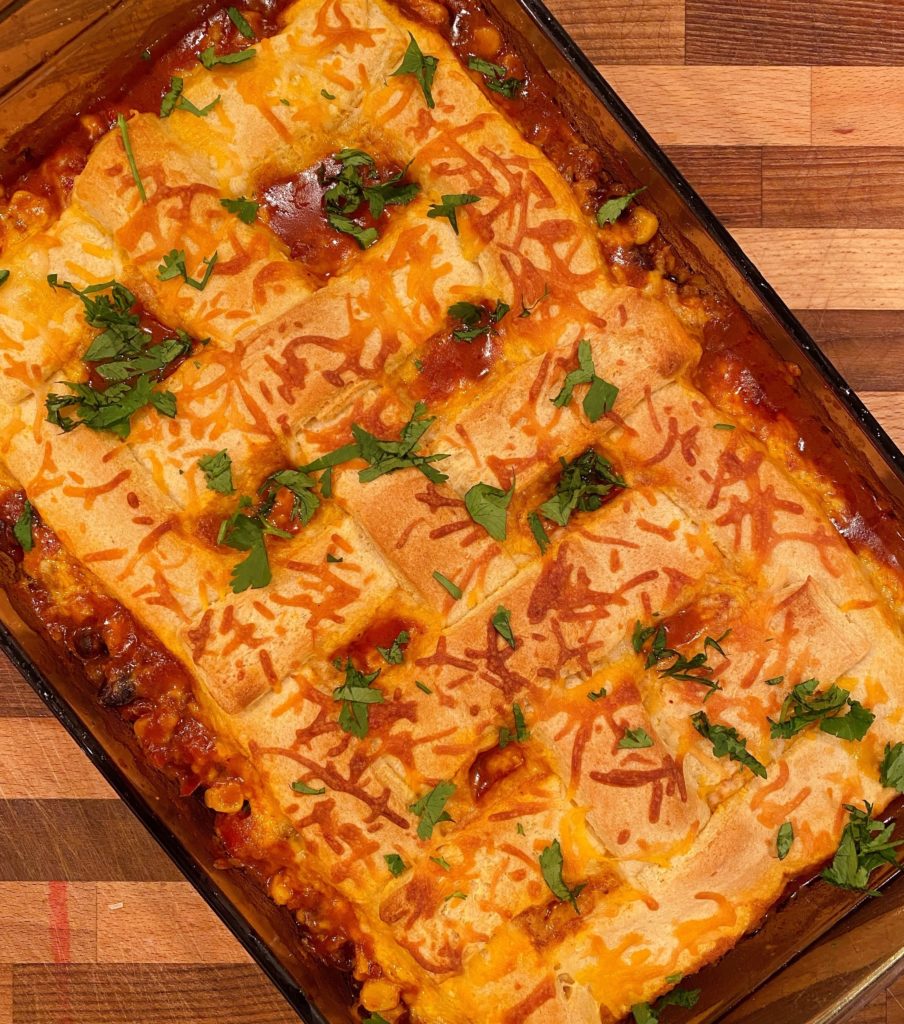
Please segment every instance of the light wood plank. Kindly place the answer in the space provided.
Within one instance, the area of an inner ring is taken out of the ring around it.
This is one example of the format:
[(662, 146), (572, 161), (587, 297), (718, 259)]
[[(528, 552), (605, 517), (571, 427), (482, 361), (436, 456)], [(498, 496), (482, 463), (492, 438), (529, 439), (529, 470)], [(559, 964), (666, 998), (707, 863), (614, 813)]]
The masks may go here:
[(897, 392), (873, 392), (865, 391), (860, 393), (861, 398), (895, 443), (900, 449), (904, 450), (904, 390)]
[(904, 274), (894, 272), (894, 268), (904, 266), (904, 230), (847, 229), (740, 228), (732, 231), (738, 242), (791, 307), (806, 309), (876, 309), (891, 310), (904, 308)]
[(812, 144), (838, 146), (904, 146), (904, 67), (872, 67), (868, 68), (816, 67), (813, 71), (812, 111), (813, 123)]
[(0, 963), (11, 964), (25, 962), (58, 962), (66, 960), (92, 961), (96, 959), (97, 937), (95, 922), (96, 887), (92, 884), (0, 882)]
[(72, 1024), (284, 1024), (298, 1024), (298, 1018), (259, 969), (251, 965), (214, 965), (180, 966), (132, 964), (125, 970), (118, 966), (87, 964), (67, 965), (24, 965), (14, 969), (17, 998), (16, 1024), (60, 1024), (67, 1019)]
[(50, 717), (50, 711), (20, 674), (5, 657), (0, 657), (0, 717)]
[(0, 799), (116, 799), (115, 794), (55, 719), (23, 718), (0, 718)]
[(250, 958), (192, 887), (187, 882), (157, 883), (98, 882), (97, 887), (97, 961), (104, 963), (247, 963)]
[(592, 61), (603, 63), (635, 63), (680, 64), (684, 63), (684, 0), (609, 0), (602, 4), (595, 0), (554, 0), (548, 5)]
[(900, 0), (812, 0), (808, 3), (797, 0), (747, 0), (741, 5), (718, 0), (686, 0), (686, 60), (692, 64), (745, 64), (755, 59), (758, 64), (837, 64), (841, 65), (904, 64), (904, 21), (901, 17)]
[(810, 69), (802, 67), (710, 67), (620, 66), (609, 64), (599, 69), (660, 145), (803, 145), (810, 143)]

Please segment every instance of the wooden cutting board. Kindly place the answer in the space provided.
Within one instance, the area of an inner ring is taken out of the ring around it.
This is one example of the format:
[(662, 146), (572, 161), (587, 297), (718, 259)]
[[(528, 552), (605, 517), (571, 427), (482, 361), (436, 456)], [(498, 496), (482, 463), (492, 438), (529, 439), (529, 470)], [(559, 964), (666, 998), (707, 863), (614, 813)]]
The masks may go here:
[[(554, 11), (732, 231), (896, 440), (904, 448), (904, 17), (898, 0), (547, 0)], [(10, 666), (0, 663), (0, 1024), (292, 1024), (297, 1020), (254, 965), (151, 841)], [(0, 0), (0, 18), (28, 19), (0, 45), (0, 81), (37, 57), (15, 41), (30, 32), (43, 40), (34, 53), (57, 47), (86, 24), (48, 0), (9, 5)], [(904, 983), (880, 994), (845, 1024), (903, 1024)]]

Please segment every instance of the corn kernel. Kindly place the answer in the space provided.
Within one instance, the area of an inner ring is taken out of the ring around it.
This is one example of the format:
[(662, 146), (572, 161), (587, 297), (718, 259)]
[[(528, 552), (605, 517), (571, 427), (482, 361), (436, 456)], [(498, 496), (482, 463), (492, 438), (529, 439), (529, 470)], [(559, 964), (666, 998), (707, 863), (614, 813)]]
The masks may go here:
[(629, 222), (633, 240), (638, 245), (642, 245), (650, 241), (655, 235), (659, 227), (658, 217), (643, 206), (634, 206), (631, 213)]
[(374, 979), (363, 982), (360, 998), (362, 1004), (368, 1011), (379, 1012), (391, 1010), (397, 1006), (399, 1002), (400, 994), (398, 986), (385, 979)]

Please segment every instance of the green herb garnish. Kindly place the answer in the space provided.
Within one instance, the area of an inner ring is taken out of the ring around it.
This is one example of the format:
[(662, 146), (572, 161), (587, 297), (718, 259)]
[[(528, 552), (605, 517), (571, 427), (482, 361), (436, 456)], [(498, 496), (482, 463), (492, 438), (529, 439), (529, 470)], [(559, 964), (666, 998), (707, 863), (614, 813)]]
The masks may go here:
[(230, 198), (224, 198), (220, 200), (220, 204), (229, 212), (235, 215), (244, 223), (250, 225), (255, 221), (260, 204), (244, 197), (243, 195), (234, 199)]
[(732, 761), (736, 761), (749, 769), (754, 774), (762, 778), (767, 778), (766, 768), (746, 749), (747, 740), (739, 735), (735, 728), (710, 723), (705, 712), (699, 711), (691, 716), (691, 721), (696, 731), (713, 745), (713, 755), (718, 758), (728, 757)]
[(216, 453), (199, 458), (198, 464), (205, 476), (208, 489), (223, 494), (234, 494), (234, 487), (232, 475), (232, 464), (231, 459), (225, 448)]
[(499, 728), (498, 746), (503, 749), (512, 742), (522, 743), (530, 739), (531, 734), (526, 724), (522, 708), (517, 702), (512, 705), (512, 710), (515, 727), (514, 731), (505, 726)]
[(776, 838), (776, 849), (778, 860), (784, 860), (790, 850), (794, 840), (793, 826), (791, 822), (787, 821), (782, 824), (778, 830)]
[(516, 641), (512, 630), (510, 618), (511, 613), (508, 609), (501, 605), (499, 605), (491, 620), (492, 625), (494, 629), (513, 650), (516, 646)]
[(472, 56), (468, 60), (468, 68), (477, 72), (483, 76), (487, 88), (509, 99), (513, 99), (523, 90), (524, 80), (508, 76), (508, 71), (504, 66), (486, 61), (480, 58)]
[(402, 629), (391, 643), (390, 647), (385, 647), (377, 646), (376, 649), (386, 662), (391, 665), (398, 665), (404, 663), (405, 648), (410, 641), (410, 635), (408, 631)]
[(484, 306), (464, 301), (458, 302), (449, 307), (448, 314), (452, 319), (460, 321), (463, 326), (452, 331), (452, 335), (455, 340), (470, 343), (478, 337), (496, 332), (496, 326), (511, 309), (502, 299), (497, 299), (495, 307), (491, 310)]
[[(333, 690), (333, 699), (342, 703), (339, 718), (340, 729), (361, 739), (367, 735), (369, 728), (369, 705), (385, 702), (383, 691), (371, 685), (380, 674), (380, 669), (365, 675), (353, 665), (349, 658), (344, 665), (345, 679), (343, 684)], [(341, 662), (337, 662), (335, 667), (343, 669)]]
[(464, 498), (466, 509), (474, 522), (483, 527), (494, 540), (503, 542), (506, 538), (506, 525), (507, 511), (515, 489), (514, 481), (507, 491), (491, 485), (480, 482), (471, 487), (466, 493)]
[(571, 903), (576, 914), (580, 913), (577, 903), (577, 898), (584, 887), (583, 883), (572, 888), (563, 880), (563, 857), (560, 845), (558, 840), (554, 840), (550, 845), (546, 846), (540, 855), (539, 859), (542, 876), (549, 889), (558, 900)]
[(205, 117), (222, 100), (219, 95), (203, 108), (199, 108), (183, 95), (184, 83), (182, 77), (174, 76), (170, 80), (170, 86), (162, 100), (159, 114), (160, 118), (166, 118), (175, 110), (182, 110), (199, 117)]
[(456, 790), (455, 784), (450, 781), (442, 781), (409, 806), (409, 810), (420, 818), (417, 830), (418, 837), (424, 841), (429, 840), (432, 836), (434, 828), (440, 823), (453, 820), (449, 814), (444, 809), (447, 802)]
[(439, 61), (435, 56), (423, 54), (413, 34), (409, 32), (410, 41), (400, 65), (389, 77), (393, 77), (409, 74), (413, 75), (421, 88), (428, 108), (432, 109), (436, 106), (432, 93), (432, 86)]
[(384, 859), (390, 872), (393, 877), (399, 877), (406, 870), (406, 866), (401, 856), (395, 853), (384, 855)]
[[(850, 699), (849, 691), (833, 684), (826, 691), (816, 692), (820, 682), (813, 677), (795, 686), (784, 700), (778, 722), (769, 720), (771, 738), (789, 739), (811, 723), (818, 722), (820, 730), (840, 738), (858, 741), (862, 739), (875, 719), (875, 715), (855, 700)], [(845, 715), (838, 714), (845, 708), (849, 709)]]
[(459, 600), (462, 596), (462, 591), (460, 587), (437, 570), (433, 570), (432, 576), (452, 597), (455, 600)]
[(33, 530), (34, 510), (30, 502), (27, 498), (24, 502), (22, 510), (15, 523), (13, 529), (14, 536), (25, 553), (29, 552), (34, 548)]
[(119, 128), (128, 164), (139, 195), (143, 203), (147, 203), (147, 195), (141, 178), (138, 170), (131, 143), (128, 125), (126, 120), (122, 113), (117, 114), (117, 124)]
[(323, 795), (326, 791), (326, 787), (313, 787), (300, 780), (292, 781), (291, 788), (294, 792), (305, 795)]
[(627, 729), (618, 742), (617, 747), (620, 749), (641, 749), (648, 748), (653, 746), (653, 740), (642, 727), (635, 729)]
[(443, 194), (441, 198), (442, 202), (438, 204), (431, 204), (427, 212), (428, 218), (447, 218), (456, 234), (460, 234), (457, 219), (457, 208), (479, 202), (481, 197), (471, 194)]
[(256, 51), (253, 47), (226, 54), (216, 54), (214, 45), (210, 44), (198, 54), (198, 59), (208, 71), (217, 65), (228, 65), (241, 63), (251, 59), (256, 55)]
[(250, 39), (255, 38), (255, 33), (243, 15), (235, 8), (235, 7), (231, 6), (227, 8), (227, 15), (243, 37)]
[(897, 865), (897, 856), (895, 850), (904, 840), (891, 842), (895, 823), (886, 824), (871, 817), (873, 805), (864, 801), (865, 811), (848, 804), (843, 805), (849, 813), (849, 822), (844, 828), (838, 848), (829, 867), (821, 871), (821, 878), (841, 888), (865, 892), (871, 896), (877, 896), (879, 891), (869, 889), (869, 880), (873, 871), (884, 864)]
[(261, 589), (270, 583), (272, 576), (265, 541), (267, 534), (287, 539), (292, 535), (275, 527), (259, 512), (248, 511), (252, 504), (250, 497), (244, 496), (239, 501), (237, 511), (222, 521), (216, 543), (247, 553), (246, 557), (232, 568), (230, 585), (233, 593), (240, 593), (248, 589)]
[(166, 281), (181, 276), (186, 284), (199, 291), (203, 291), (209, 280), (218, 259), (218, 250), (209, 257), (201, 259), (205, 269), (201, 279), (196, 279), (189, 276), (186, 266), (186, 255), (184, 250), (171, 249), (165, 256), (157, 271), (159, 280)]
[(583, 410), (591, 422), (595, 422), (612, 410), (619, 391), (617, 386), (596, 375), (590, 343), (585, 340), (579, 340), (577, 350), (578, 368), (567, 373), (561, 390), (552, 400), (555, 406), (564, 407), (570, 403), (575, 386), (586, 384), (590, 385), (582, 401)]
[(608, 461), (591, 448), (571, 462), (560, 457), (562, 472), (554, 495), (528, 516), (528, 522), (542, 553), (550, 541), (540, 521), (538, 514), (561, 526), (566, 526), (575, 511), (596, 511), (602, 506), (603, 500), (616, 488), (627, 487), (626, 482), (613, 469)]
[(645, 186), (624, 196), (611, 199), (601, 205), (597, 211), (596, 216), (597, 224), (602, 227), (617, 220), (636, 197), (645, 190)]

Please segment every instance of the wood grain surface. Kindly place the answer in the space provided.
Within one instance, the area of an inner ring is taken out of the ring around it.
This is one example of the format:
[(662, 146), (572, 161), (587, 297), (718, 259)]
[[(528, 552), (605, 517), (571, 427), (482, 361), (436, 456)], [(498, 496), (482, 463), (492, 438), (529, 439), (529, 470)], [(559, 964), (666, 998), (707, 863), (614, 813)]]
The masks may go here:
[[(899, 444), (904, 446), (904, 21), (900, 0), (552, 0), (548, 3), (736, 236)], [(260, 972), (121, 804), (12, 668), (0, 662), (0, 1024), (291, 1024), (296, 1018)], [(16, 26), (0, 44), (0, 81), (9, 79), (83, 28), (108, 5), (102, 0), (28, 3), (0, 1), (0, 20)], [(845, 1024), (904, 1024), (904, 984), (898, 981), (851, 1017)]]

